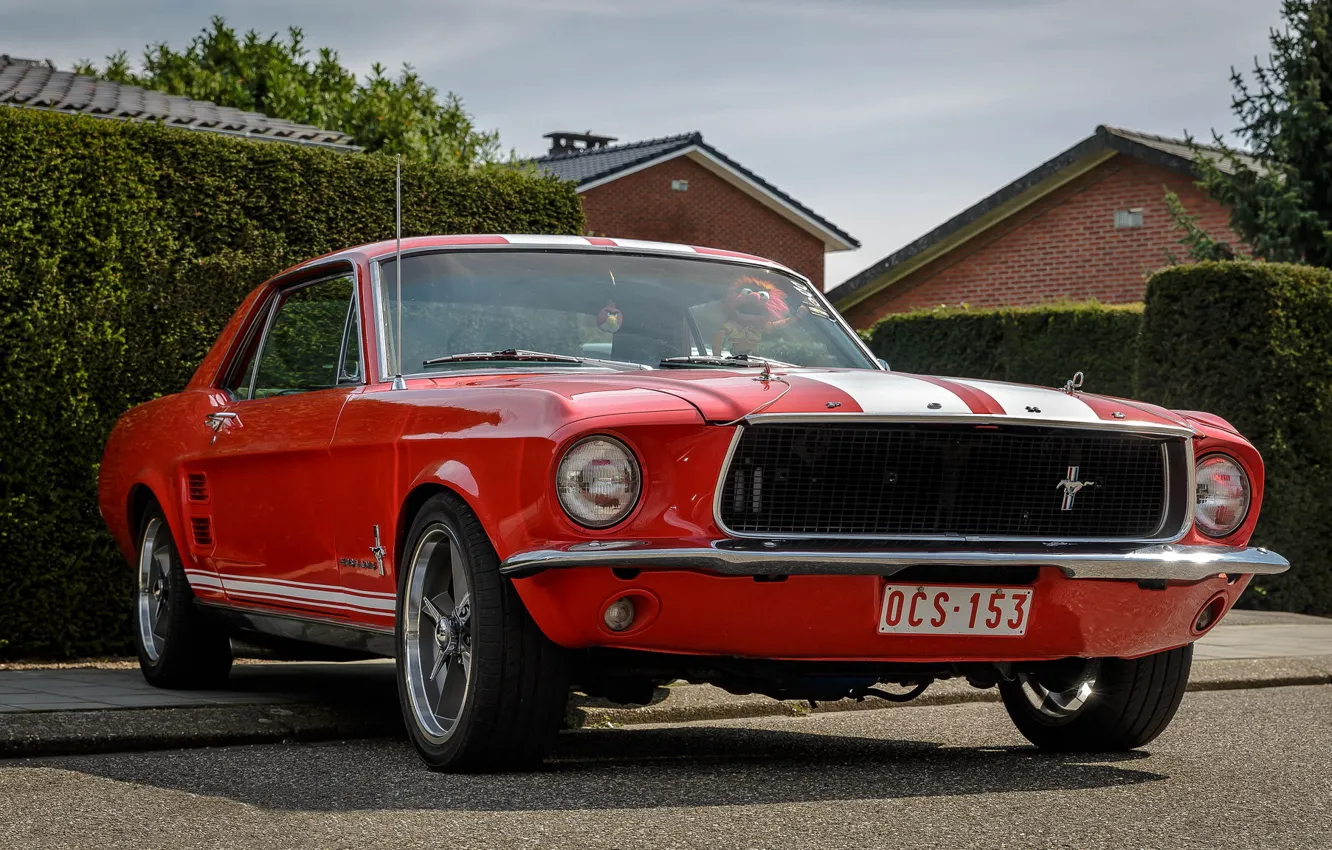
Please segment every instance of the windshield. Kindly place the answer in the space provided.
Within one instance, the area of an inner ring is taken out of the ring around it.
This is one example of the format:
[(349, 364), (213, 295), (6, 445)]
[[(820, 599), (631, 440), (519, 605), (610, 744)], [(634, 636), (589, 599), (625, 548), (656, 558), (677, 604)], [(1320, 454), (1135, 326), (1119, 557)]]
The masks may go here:
[[(806, 283), (770, 270), (717, 262), (605, 253), (494, 251), (478, 252), (450, 251), (406, 256), (402, 261), (402, 373), (433, 374), (482, 368), (615, 368), (617, 362), (632, 368), (715, 367), (764, 357), (796, 366), (875, 368), (871, 361)], [(381, 337), (391, 370), (396, 338), (396, 259), (380, 262)], [(533, 359), (533, 352), (581, 360)]]

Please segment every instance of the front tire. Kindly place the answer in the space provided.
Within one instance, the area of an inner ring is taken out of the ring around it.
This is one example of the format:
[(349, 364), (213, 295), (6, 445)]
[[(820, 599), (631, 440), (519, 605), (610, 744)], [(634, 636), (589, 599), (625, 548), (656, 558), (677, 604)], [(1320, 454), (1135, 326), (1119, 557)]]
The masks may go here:
[(438, 771), (475, 772), (534, 767), (540, 763), (560, 723), (569, 693), (565, 654), (542, 633), (527, 612), (510, 582), (499, 574), (499, 559), (478, 519), (458, 496), (443, 492), (429, 499), (417, 514), (406, 539), (405, 558), (399, 569), (396, 637), (397, 676), (400, 700), (409, 737), (426, 766)]
[(233, 659), (229, 638), (226, 632), (197, 608), (173, 535), (160, 508), (155, 506), (144, 515), (139, 537), (134, 594), (135, 641), (141, 669), (146, 680), (156, 687), (179, 689), (219, 687), (226, 681)]
[(1136, 659), (1109, 658), (1013, 665), (1014, 678), (999, 682), (1003, 703), (1019, 731), (1031, 742), (1042, 749), (1069, 752), (1121, 752), (1141, 747), (1156, 738), (1172, 721), (1187, 687), (1193, 651), (1192, 644)]

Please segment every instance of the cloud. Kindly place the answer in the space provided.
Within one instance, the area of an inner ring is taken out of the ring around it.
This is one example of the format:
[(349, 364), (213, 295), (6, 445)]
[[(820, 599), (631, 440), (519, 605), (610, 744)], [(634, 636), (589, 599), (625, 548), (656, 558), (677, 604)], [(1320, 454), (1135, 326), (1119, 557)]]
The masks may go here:
[(1230, 128), (1228, 71), (1267, 51), (1267, 29), (1279, 21), (1279, 0), (821, 0), (489, 0), (482, 2), (411, 0), (366, 5), (362, 0), (187, 0), (0, 0), (0, 52), (53, 59), (63, 66), (125, 48), (136, 58), (146, 44), (162, 41), (181, 47), (217, 13), (239, 28), (271, 33), (299, 23), (312, 46), (331, 45), (358, 74), (379, 62), (394, 70), (409, 61), (432, 86), (461, 93), (481, 126), (500, 129), (504, 143), (530, 155), (543, 151), (542, 133), (555, 129), (594, 129), (630, 140), (697, 130), (722, 150), (857, 236), (866, 246), (858, 252), (829, 256), (827, 278), (835, 283), (905, 244), (1090, 133), (1099, 122), (1168, 134)]

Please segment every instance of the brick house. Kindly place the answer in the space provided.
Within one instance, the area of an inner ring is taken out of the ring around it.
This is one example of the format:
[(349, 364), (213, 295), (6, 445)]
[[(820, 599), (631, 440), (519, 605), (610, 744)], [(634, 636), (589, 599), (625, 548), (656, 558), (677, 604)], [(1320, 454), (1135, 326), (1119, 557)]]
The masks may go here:
[[(1057, 300), (1098, 300), (1106, 304), (1143, 301), (1146, 274), (1186, 255), (1166, 208), (1165, 191), (1173, 191), (1209, 234), (1235, 245), (1239, 242), (1229, 227), (1229, 212), (1196, 187), (1192, 153), (1184, 141), (1101, 126), (1095, 133), (942, 225), (832, 289), (828, 295), (855, 328), (866, 328), (886, 314), (942, 305), (984, 307), (1028, 305)], [(1213, 160), (1226, 169), (1218, 154)]]
[(590, 234), (684, 243), (746, 252), (774, 259), (807, 276), (815, 285), (824, 286), (824, 253), (858, 248), (860, 243), (835, 225), (707, 143), (699, 132), (618, 145), (613, 137), (555, 131), (544, 136), (552, 141), (549, 153), (532, 161), (540, 168), (577, 184)]

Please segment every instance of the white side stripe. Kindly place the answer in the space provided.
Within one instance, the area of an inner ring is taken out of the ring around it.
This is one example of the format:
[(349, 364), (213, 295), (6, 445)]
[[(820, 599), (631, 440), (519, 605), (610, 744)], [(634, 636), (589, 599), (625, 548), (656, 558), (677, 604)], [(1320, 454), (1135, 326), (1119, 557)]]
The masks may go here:
[(368, 610), (391, 611), (395, 609), (394, 601), (386, 599), (372, 599), (356, 596), (340, 591), (320, 591), (301, 588), (284, 588), (259, 582), (242, 581), (227, 577), (223, 582), (224, 589), (230, 594), (264, 595), (303, 601), (312, 601), (332, 603)]
[(341, 592), (382, 599), (395, 599), (395, 594), (353, 589), (338, 586), (278, 579), (249, 575), (235, 575), (221, 574), (217, 576), (224, 582), (241, 581), (274, 585), (280, 587), (336, 592)]
[(332, 602), (308, 599), (294, 599), (289, 596), (245, 591), (238, 591), (227, 594), (232, 598), (239, 600), (247, 600), (282, 603), (289, 605), (297, 604), (303, 607), (310, 607), (377, 616), (391, 616), (395, 613), (392, 609), (384, 611), (336, 602)]
[(191, 586), (203, 589), (221, 590), (232, 596), (268, 601), (276, 601), (381, 615), (390, 615), (395, 611), (396, 601), (393, 594), (379, 593), (308, 583), (301, 583), (275, 579), (218, 575), (196, 570), (186, 570)]

